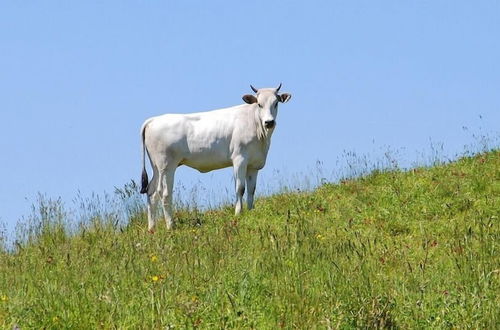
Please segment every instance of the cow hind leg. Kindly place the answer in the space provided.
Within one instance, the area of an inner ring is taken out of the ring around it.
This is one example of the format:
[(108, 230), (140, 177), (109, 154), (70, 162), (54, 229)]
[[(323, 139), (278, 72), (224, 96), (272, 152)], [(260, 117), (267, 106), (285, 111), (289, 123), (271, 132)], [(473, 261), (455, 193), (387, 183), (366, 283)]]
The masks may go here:
[(168, 230), (174, 228), (174, 222), (172, 214), (172, 204), (173, 190), (174, 178), (175, 170), (177, 166), (174, 167), (169, 167), (165, 170), (163, 172), (161, 176), (163, 182), (162, 196), (161, 194), (162, 202), (162, 206), (166, 224)]
[(148, 195), (147, 199), (148, 199), (147, 207), (148, 223), (148, 230), (151, 234), (152, 233), (154, 232), (155, 222), (155, 215), (159, 198), (159, 196), (155, 191), (152, 195)]
[(157, 169), (153, 165), (153, 176), (151, 180), (147, 186), (147, 205), (148, 227), (148, 231), (152, 233), (154, 231), (155, 223), (155, 216), (160, 195), (161, 188), (159, 182), (159, 174)]

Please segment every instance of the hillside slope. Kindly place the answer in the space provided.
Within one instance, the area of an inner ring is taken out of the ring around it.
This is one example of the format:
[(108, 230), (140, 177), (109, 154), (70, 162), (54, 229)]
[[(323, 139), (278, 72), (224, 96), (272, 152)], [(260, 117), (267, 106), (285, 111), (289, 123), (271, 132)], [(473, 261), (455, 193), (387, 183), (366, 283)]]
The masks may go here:
[(144, 214), (135, 215), (125, 227), (116, 226), (113, 219), (98, 216), (70, 236), (64, 228), (62, 213), (51, 212), (32, 234), (30, 241), (18, 245), (13, 252), (0, 252), (0, 327), (41, 328), (158, 328), (172, 327), (231, 328), (345, 328), (358, 327), (415, 328), (499, 328), (500, 284), (500, 223), (500, 154), (498, 150), (443, 165), (406, 171), (375, 172), (363, 178), (324, 185), (312, 192), (290, 192), (258, 200), (255, 210), (235, 219), (230, 207), (208, 212), (179, 211), (180, 226), (168, 233), (161, 222), (155, 235), (147, 234)]

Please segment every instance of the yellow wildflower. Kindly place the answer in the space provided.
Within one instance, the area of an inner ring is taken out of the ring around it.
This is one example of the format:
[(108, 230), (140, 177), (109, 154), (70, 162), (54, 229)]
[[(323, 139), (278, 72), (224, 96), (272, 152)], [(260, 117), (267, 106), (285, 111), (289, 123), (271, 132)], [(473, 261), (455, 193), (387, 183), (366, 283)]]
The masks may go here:
[(52, 319), (53, 322), (56, 323), (59, 321), (59, 317), (58, 316), (54, 316)]
[(155, 275), (156, 276), (152, 276), (151, 279), (153, 282), (158, 282), (159, 281), (159, 277)]
[(158, 260), (157, 256), (155, 255), (151, 255), (150, 258), (151, 262), (157, 262)]
[(5, 295), (1, 295), (0, 298), (1, 301), (6, 302), (7, 302), (9, 298), (7, 298), (9, 297)]
[(324, 240), (325, 238), (323, 235), (319, 234), (317, 234), (316, 237), (318, 240)]

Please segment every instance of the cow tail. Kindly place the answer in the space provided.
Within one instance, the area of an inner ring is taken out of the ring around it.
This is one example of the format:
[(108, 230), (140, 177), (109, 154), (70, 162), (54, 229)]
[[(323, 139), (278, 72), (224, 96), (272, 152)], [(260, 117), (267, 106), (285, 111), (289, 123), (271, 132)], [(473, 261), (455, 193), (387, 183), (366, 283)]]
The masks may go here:
[(143, 166), (141, 180), (141, 188), (140, 193), (142, 194), (147, 193), (148, 189), (148, 184), (149, 180), (148, 179), (148, 175), (145, 166), (145, 158), (146, 154), (145, 139), (145, 132), (147, 124), (147, 122), (142, 126), (141, 130), (142, 150)]

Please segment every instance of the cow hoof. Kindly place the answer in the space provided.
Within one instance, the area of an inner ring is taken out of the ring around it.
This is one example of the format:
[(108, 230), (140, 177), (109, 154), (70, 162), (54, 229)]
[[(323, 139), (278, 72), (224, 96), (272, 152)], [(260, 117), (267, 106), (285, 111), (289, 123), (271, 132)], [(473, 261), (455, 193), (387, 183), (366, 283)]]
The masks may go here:
[(150, 234), (154, 234), (155, 232), (153, 229), (149, 229), (148, 232)]

